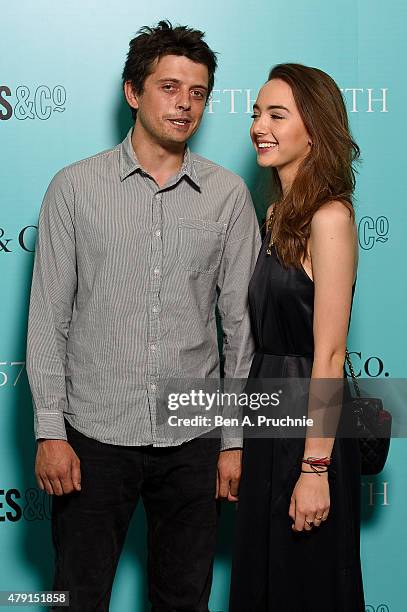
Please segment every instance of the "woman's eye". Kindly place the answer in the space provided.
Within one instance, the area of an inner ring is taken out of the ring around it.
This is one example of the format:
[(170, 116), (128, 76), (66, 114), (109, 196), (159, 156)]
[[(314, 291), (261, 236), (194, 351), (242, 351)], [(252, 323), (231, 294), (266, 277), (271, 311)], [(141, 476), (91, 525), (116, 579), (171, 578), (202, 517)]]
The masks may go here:
[(259, 117), (259, 115), (252, 114), (251, 117), (251, 119), (255, 119)]
[(167, 91), (169, 91), (173, 89), (173, 85), (169, 84), (167, 84), (162, 87)]
[(277, 119), (283, 119), (283, 117), (278, 115), (273, 114), (269, 115), (272, 117), (270, 118)]
[(194, 90), (193, 92), (192, 90), (192, 94), (196, 97), (201, 98), (203, 98), (203, 94), (202, 92), (198, 90)]

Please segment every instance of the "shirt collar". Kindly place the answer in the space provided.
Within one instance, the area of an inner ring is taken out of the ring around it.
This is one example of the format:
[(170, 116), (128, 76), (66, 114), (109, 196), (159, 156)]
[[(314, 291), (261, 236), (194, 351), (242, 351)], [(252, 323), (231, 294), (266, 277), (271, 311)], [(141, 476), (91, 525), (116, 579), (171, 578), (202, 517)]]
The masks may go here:
[(137, 170), (142, 168), (135, 154), (132, 144), (131, 139), (133, 128), (130, 128), (125, 138), (119, 146), (119, 157), (120, 179), (122, 181)]
[[(130, 129), (125, 138), (119, 146), (119, 157), (120, 179), (122, 181), (138, 170), (142, 170), (142, 167), (139, 162), (134, 151), (131, 140), (133, 128)], [(183, 163), (179, 172), (171, 183), (180, 181), (179, 180), (184, 176), (188, 177), (196, 186), (200, 190), (200, 183), (197, 174), (194, 161), (194, 155), (186, 145)]]

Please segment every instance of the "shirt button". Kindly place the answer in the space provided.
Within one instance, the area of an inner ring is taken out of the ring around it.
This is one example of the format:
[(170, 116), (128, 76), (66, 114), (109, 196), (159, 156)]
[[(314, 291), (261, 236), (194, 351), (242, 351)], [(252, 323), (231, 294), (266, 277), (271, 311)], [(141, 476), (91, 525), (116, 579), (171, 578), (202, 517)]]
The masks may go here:
[(150, 346), (151, 351), (155, 351), (156, 349), (156, 345), (152, 344)]
[(160, 200), (161, 198), (161, 194), (155, 194), (155, 198), (156, 200)]
[(158, 313), (158, 309), (159, 310), (157, 306), (153, 306), (152, 309), (153, 313)]
[(152, 383), (150, 386), (151, 390), (154, 391), (158, 388), (157, 387), (155, 383)]
[(161, 235), (161, 231), (160, 230), (156, 230), (155, 232), (155, 236), (158, 237), (162, 236)]
[(154, 271), (154, 275), (158, 276), (160, 274), (160, 270), (159, 268), (155, 268)]

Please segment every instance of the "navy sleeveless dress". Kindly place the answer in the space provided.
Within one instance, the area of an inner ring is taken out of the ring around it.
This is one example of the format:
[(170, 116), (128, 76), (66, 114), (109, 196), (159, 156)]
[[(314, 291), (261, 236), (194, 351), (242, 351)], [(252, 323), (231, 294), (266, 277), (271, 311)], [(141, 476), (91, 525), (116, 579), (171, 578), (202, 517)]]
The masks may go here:
[[(360, 560), (360, 458), (357, 440), (337, 437), (334, 444), (329, 478), (331, 503), (329, 516), (326, 522), (308, 532), (295, 533), (291, 527), (292, 521), (288, 514), (291, 495), (300, 474), (299, 462), (304, 450), (304, 438), (246, 438), (244, 443), (243, 464), (235, 529), (229, 612), (365, 612)], [(282, 267), (273, 246), (270, 255), (266, 255), (269, 240), (266, 235), (249, 287), (249, 300), (256, 350), (249, 378), (310, 378), (313, 360), (313, 326), (314, 284), (303, 268)]]

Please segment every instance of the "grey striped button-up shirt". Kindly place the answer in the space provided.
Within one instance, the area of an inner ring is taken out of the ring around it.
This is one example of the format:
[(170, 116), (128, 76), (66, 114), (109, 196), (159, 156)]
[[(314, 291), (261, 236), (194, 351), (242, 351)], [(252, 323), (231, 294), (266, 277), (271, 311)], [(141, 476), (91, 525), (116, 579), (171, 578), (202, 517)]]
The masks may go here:
[[(183, 166), (161, 189), (138, 163), (132, 146), (130, 130), (124, 141), (114, 148), (64, 168), (52, 179), (41, 207), (31, 292), (28, 333), (27, 368), (34, 404), (35, 438), (66, 439), (64, 417), (79, 431), (102, 442), (115, 444), (167, 446), (188, 440), (163, 439), (156, 432), (156, 393), (159, 379), (218, 377), (219, 361), (215, 309), (218, 303), (224, 333), (225, 377), (245, 379), (249, 370), (253, 350), (247, 303), (247, 288), (260, 245), (258, 226), (250, 194), (241, 178), (186, 149)], [(239, 440), (223, 437), (222, 448), (239, 445)]]

